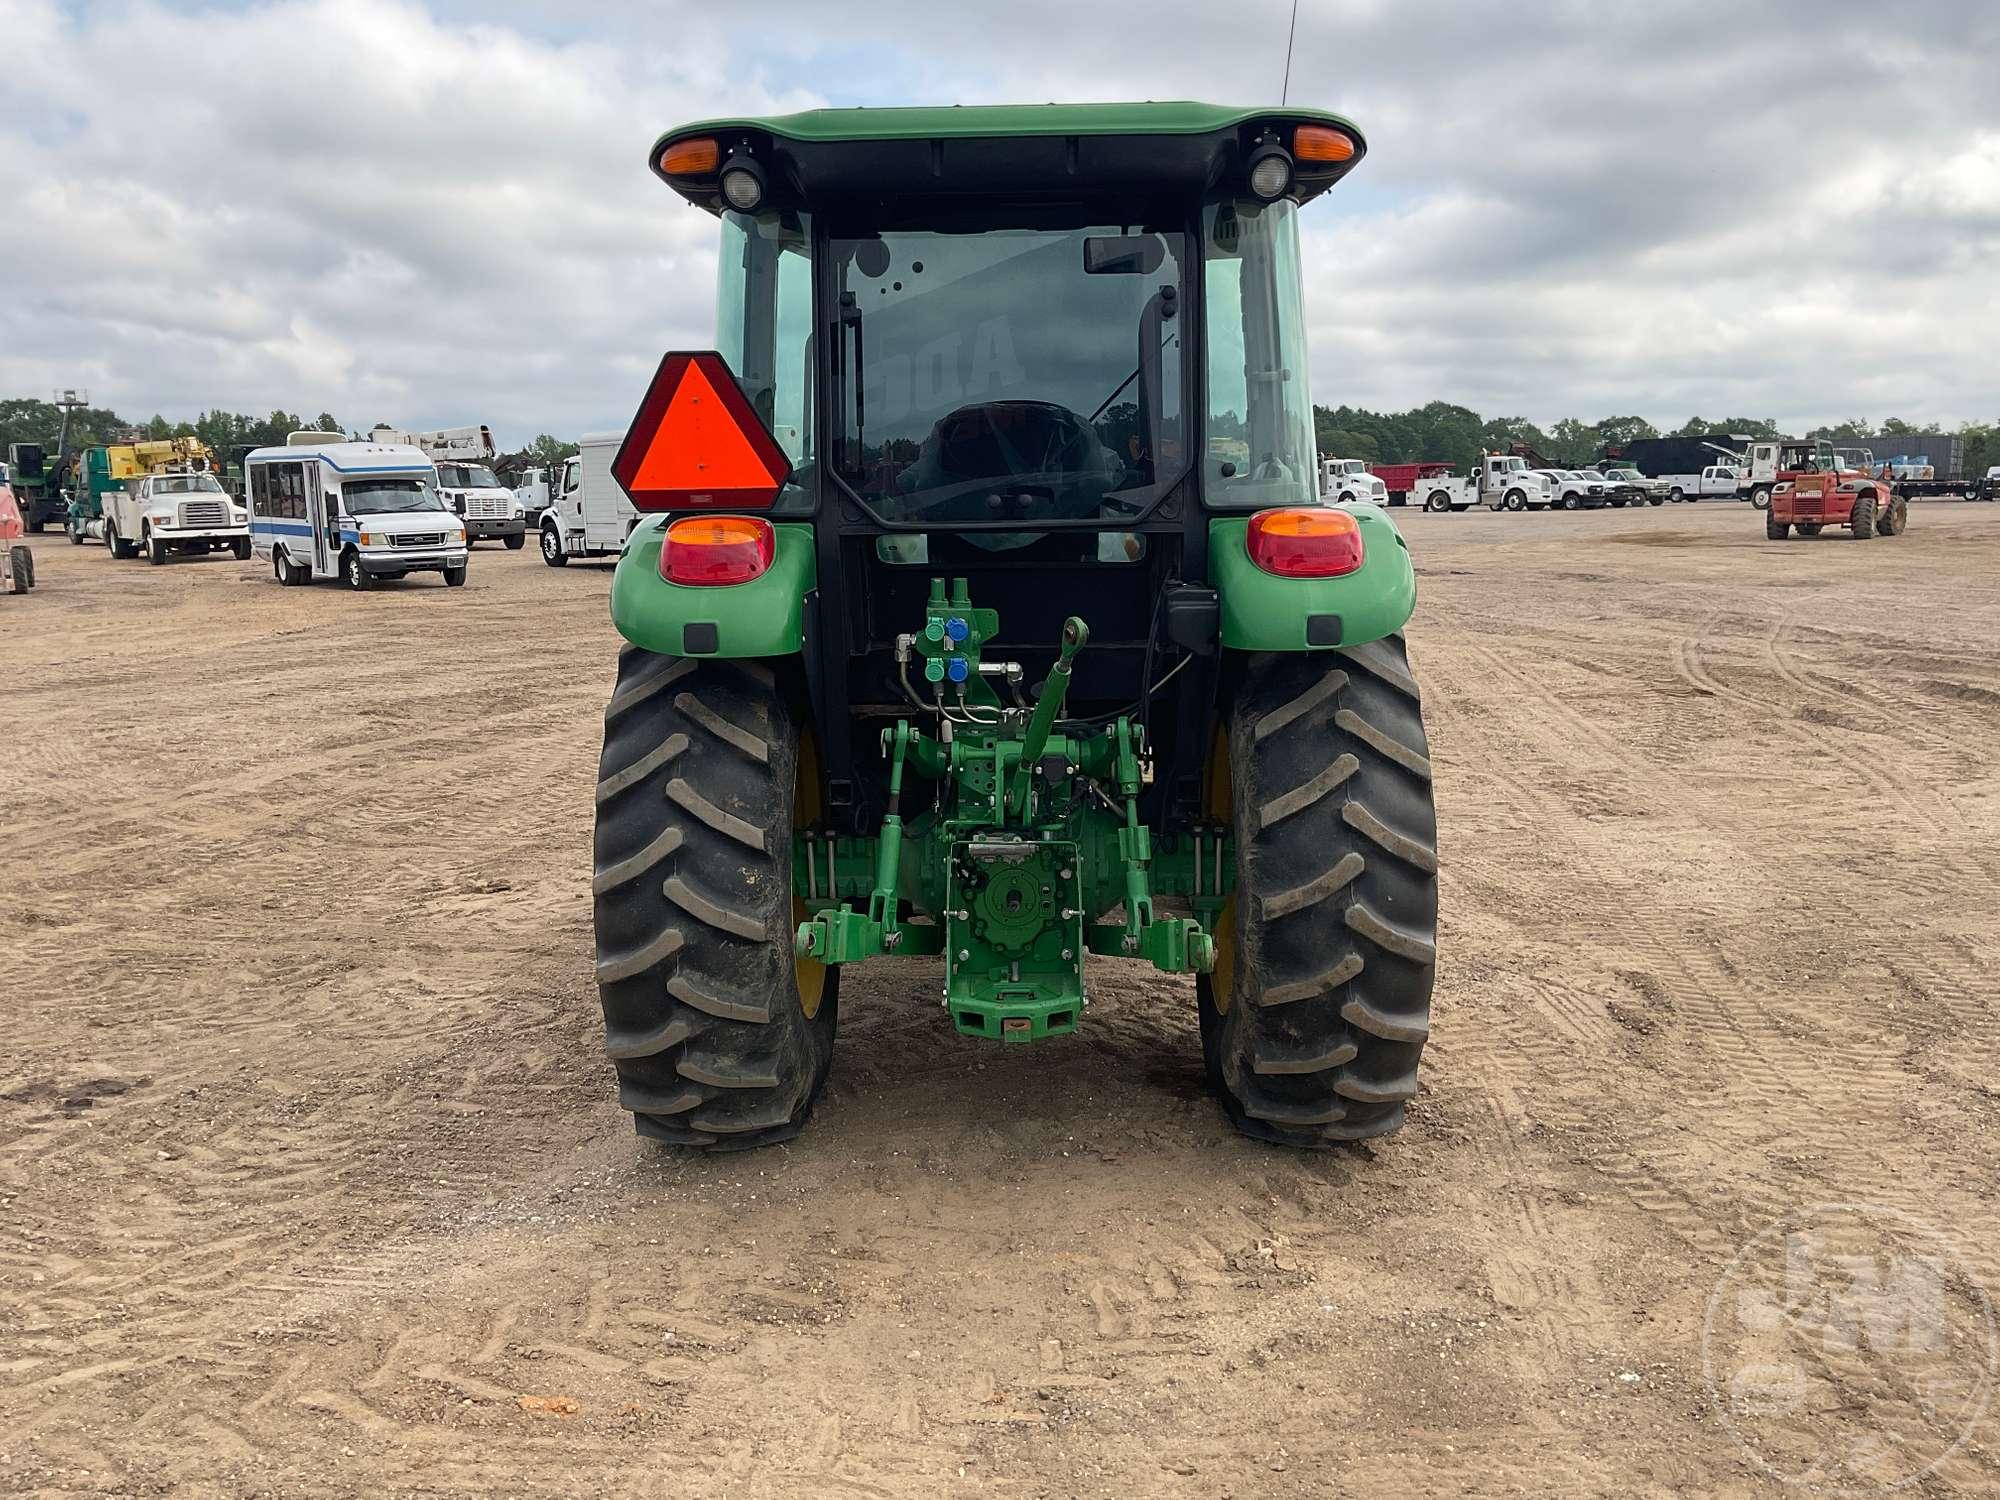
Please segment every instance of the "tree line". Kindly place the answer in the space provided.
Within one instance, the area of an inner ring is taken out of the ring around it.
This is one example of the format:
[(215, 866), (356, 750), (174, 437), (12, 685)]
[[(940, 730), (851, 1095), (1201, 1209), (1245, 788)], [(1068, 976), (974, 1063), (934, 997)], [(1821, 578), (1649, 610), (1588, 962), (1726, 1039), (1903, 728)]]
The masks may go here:
[[(1545, 429), (1522, 417), (1485, 418), (1463, 406), (1435, 400), (1406, 412), (1375, 412), (1351, 406), (1315, 407), (1316, 436), (1321, 453), (1376, 463), (1447, 462), (1462, 470), (1474, 463), (1480, 451), (1506, 451), (1512, 443), (1524, 443), (1558, 464), (1580, 466), (1595, 461), (1607, 446), (1619, 446), (1641, 438), (1700, 436), (1728, 432), (1767, 440), (1786, 436), (1770, 418), (1694, 416), (1677, 428), (1664, 431), (1640, 416), (1611, 416), (1592, 422), (1566, 417)], [(1813, 428), (1800, 436), (1842, 442), (1888, 435), (1913, 436), (1935, 430), (1892, 417), (1878, 424), (1859, 418)], [(1975, 475), (2000, 462), (2000, 423), (1965, 423), (1956, 431), (1965, 444), (1964, 471)]]
[[(275, 410), (265, 417), (219, 410), (201, 412), (194, 421), (170, 422), (159, 414), (144, 422), (133, 422), (105, 407), (81, 407), (72, 412), (69, 435), (72, 449), (129, 441), (196, 437), (226, 462), (241, 447), (283, 446), (291, 432), (311, 430), (363, 436), (325, 411), (309, 421), (302, 414)], [(0, 458), (12, 443), (42, 444), (52, 459), (62, 424), (62, 411), (50, 402), (28, 398), (0, 399)], [(578, 451), (577, 446), (544, 433), (523, 450), (498, 458), (495, 465), (503, 474), (514, 475), (533, 464), (551, 468)]]
[[(1737, 417), (1709, 419), (1698, 416), (1665, 433), (1641, 416), (1611, 416), (1592, 422), (1566, 417), (1545, 429), (1521, 417), (1484, 418), (1470, 409), (1440, 400), (1403, 412), (1375, 412), (1351, 406), (1315, 407), (1316, 436), (1321, 453), (1384, 463), (1442, 460), (1464, 470), (1482, 450), (1501, 451), (1520, 441), (1561, 465), (1582, 465), (1595, 461), (1606, 447), (1644, 438), (1729, 432), (1767, 439), (1782, 436), (1772, 419)], [(193, 422), (171, 423), (158, 414), (145, 423), (133, 423), (106, 408), (85, 407), (72, 414), (72, 445), (91, 446), (112, 442), (133, 431), (150, 440), (195, 436), (225, 460), (239, 446), (281, 446), (293, 430), (351, 431), (325, 411), (309, 422), (300, 415), (276, 409), (264, 418), (219, 410), (202, 412)], [(0, 398), (0, 454), (11, 443), (34, 442), (53, 450), (61, 424), (61, 411), (48, 401)], [(532, 465), (553, 468), (578, 451), (576, 445), (542, 433), (527, 447), (496, 459), (496, 467), (511, 477)], [(2000, 461), (2000, 423), (1966, 423), (1957, 430), (1965, 442), (1965, 471), (1976, 476)], [(1892, 417), (1877, 425), (1859, 418), (1812, 429), (1801, 436), (1853, 442), (1880, 434), (1913, 435), (1932, 430)]]

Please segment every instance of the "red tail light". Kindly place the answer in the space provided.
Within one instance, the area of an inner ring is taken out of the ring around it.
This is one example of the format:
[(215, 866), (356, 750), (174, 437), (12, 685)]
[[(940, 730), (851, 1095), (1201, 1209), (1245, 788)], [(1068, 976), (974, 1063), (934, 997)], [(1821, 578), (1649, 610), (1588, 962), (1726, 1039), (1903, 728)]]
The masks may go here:
[(1246, 543), (1249, 558), (1262, 570), (1280, 577), (1334, 577), (1349, 574), (1361, 568), (1365, 555), (1364, 543), (1357, 520), (1349, 511), (1324, 508), (1287, 508), (1259, 512), (1251, 518)]
[(689, 516), (673, 521), (666, 529), (660, 553), (660, 574), (665, 581), (692, 586), (720, 586), (745, 583), (765, 574), (774, 558), (776, 536), (770, 523), (760, 518), (731, 516)]

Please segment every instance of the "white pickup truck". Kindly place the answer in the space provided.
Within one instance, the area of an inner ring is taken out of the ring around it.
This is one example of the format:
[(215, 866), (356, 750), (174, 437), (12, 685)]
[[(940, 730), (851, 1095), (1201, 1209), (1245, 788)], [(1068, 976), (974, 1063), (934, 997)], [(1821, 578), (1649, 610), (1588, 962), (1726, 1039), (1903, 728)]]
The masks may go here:
[(1325, 456), (1320, 463), (1319, 495), (1322, 500), (1343, 503), (1359, 500), (1368, 500), (1385, 507), (1390, 503), (1385, 482), (1373, 474), (1365, 461)]
[(1425, 511), (1462, 510), (1483, 502), (1489, 509), (1519, 511), (1551, 505), (1555, 492), (1549, 477), (1529, 468), (1525, 458), (1508, 455), (1486, 455), (1470, 477), (1435, 477), (1423, 481), (1421, 492)]
[(1705, 498), (1738, 498), (1743, 495), (1744, 476), (1738, 466), (1727, 464), (1710, 464), (1697, 473), (1664, 475), (1659, 478), (1667, 487), (1667, 499), (1673, 503), (1692, 502)]
[(1605, 465), (1597, 471), (1610, 483), (1636, 488), (1650, 505), (1657, 506), (1666, 503), (1671, 486), (1666, 481), (1647, 477), (1636, 468), (1625, 465)]

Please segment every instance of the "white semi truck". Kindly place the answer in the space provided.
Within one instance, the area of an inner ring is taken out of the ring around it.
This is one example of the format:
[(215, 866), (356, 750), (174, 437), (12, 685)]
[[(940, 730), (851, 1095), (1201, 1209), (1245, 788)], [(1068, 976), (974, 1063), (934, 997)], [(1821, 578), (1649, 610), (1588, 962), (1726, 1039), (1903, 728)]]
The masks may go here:
[(551, 567), (564, 566), (570, 559), (612, 556), (620, 552), (640, 516), (612, 475), (611, 467), (625, 435), (618, 433), (585, 435), (579, 440), (579, 453), (565, 460), (553, 485), (550, 503), (539, 524), (541, 557)]
[(1323, 456), (1320, 462), (1319, 495), (1322, 500), (1334, 502), (1369, 500), (1386, 507), (1389, 502), (1388, 490), (1383, 480), (1372, 473), (1368, 464), (1363, 460)]
[(1483, 455), (1474, 474), (1467, 477), (1440, 476), (1423, 481), (1423, 507), (1428, 511), (1461, 510), (1483, 503), (1491, 510), (1521, 511), (1550, 505), (1556, 497), (1553, 482), (1544, 474), (1529, 468), (1527, 460), (1519, 455)]

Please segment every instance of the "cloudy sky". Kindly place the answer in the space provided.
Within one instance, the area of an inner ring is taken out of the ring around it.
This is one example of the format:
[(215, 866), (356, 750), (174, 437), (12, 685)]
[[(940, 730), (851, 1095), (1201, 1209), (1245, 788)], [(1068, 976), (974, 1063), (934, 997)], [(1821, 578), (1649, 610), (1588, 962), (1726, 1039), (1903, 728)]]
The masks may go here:
[[(711, 341), (714, 226), (646, 173), (646, 151), (662, 128), (703, 115), (851, 104), (1174, 98), (1265, 104), (1279, 96), (1289, 0), (1099, 0), (761, 0), (755, 5), (414, 0), (301, 0), (229, 4), (0, 0), (0, 398), (77, 385), (129, 416), (191, 417), (199, 408), (331, 410), (353, 425), (493, 423), (504, 442), (623, 426), (662, 350)], [(1368, 161), (1307, 215), (1314, 397), (1390, 409), (1442, 397), (1493, 415), (1773, 416), (1792, 430), (1851, 416), (1992, 421), (2000, 416), (2000, 11), (1994, 0), (1467, 3), (1428, 0), (1300, 0), (1291, 97), (1351, 114), (1371, 140)]]

